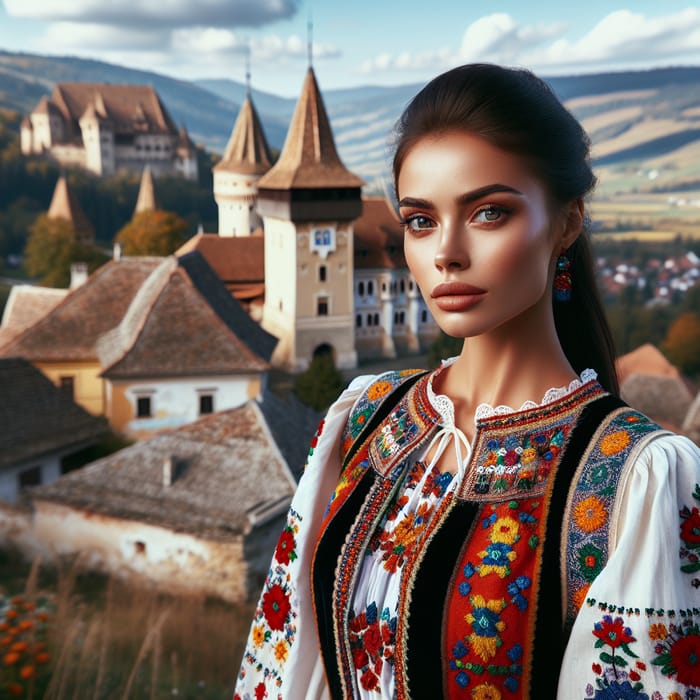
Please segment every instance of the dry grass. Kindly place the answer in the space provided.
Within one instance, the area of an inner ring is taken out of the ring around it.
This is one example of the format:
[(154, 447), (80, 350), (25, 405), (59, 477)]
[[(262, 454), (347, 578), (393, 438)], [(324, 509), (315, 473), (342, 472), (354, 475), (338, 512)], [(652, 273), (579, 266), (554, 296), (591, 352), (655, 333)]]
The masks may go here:
[[(156, 700), (175, 697), (204, 700), (230, 697), (252, 614), (252, 606), (236, 606), (198, 596), (179, 597), (165, 596), (156, 591), (131, 586), (114, 578), (78, 575), (74, 566), (68, 564), (57, 571), (40, 573), (36, 565), (27, 575), (22, 601), (40, 601), (50, 611), (46, 639), (50, 662), (30, 678), (21, 681), (22, 694), (8, 695), (8, 671), (20, 670), (5, 667), (6, 676), (0, 676), (0, 696), (52, 700)], [(15, 596), (18, 590), (0, 590), (0, 600)]]

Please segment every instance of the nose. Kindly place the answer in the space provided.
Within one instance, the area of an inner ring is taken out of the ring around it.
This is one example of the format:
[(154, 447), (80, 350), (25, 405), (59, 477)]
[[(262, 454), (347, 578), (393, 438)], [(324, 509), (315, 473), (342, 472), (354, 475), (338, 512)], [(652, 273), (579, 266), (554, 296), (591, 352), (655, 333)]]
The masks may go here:
[(443, 227), (441, 234), (439, 245), (435, 254), (434, 263), (439, 270), (460, 270), (468, 267), (470, 262), (467, 247), (467, 242), (463, 231), (457, 231), (453, 225), (448, 225)]

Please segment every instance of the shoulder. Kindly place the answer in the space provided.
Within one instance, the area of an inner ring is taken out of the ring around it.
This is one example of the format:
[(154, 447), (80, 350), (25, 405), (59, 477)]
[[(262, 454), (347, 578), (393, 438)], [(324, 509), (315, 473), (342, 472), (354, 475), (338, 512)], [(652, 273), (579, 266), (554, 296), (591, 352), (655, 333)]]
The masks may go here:
[(342, 443), (345, 451), (360, 434), (382, 403), (398, 388), (426, 373), (426, 370), (418, 369), (405, 369), (403, 370), (394, 370), (375, 375), (366, 375), (358, 378), (351, 383), (348, 389), (355, 388), (356, 398), (349, 414), (343, 433)]

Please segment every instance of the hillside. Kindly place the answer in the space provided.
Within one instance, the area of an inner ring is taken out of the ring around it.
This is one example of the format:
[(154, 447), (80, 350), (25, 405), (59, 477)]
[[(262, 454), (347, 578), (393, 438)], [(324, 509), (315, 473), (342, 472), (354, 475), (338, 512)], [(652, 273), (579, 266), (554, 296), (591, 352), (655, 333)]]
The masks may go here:
[[(549, 83), (591, 134), (595, 165), (601, 176), (601, 195), (623, 192), (700, 188), (700, 68), (676, 68), (550, 78)], [(152, 84), (179, 125), (186, 125), (194, 140), (214, 153), (222, 152), (245, 94), (245, 86), (232, 80), (208, 80), (195, 83), (177, 80), (153, 72), (141, 71), (95, 61), (68, 57), (50, 57), (0, 51), (0, 106), (27, 114), (43, 94), (49, 94), (56, 82), (71, 81)], [(407, 85), (392, 87), (369, 86), (342, 90), (323, 90), (340, 154), (347, 166), (377, 188), (386, 177), (390, 150), (391, 130), (404, 105), (421, 86)], [(253, 90), (253, 97), (272, 148), (281, 149), (296, 100)], [(304, 79), (300, 71), (299, 88)]]

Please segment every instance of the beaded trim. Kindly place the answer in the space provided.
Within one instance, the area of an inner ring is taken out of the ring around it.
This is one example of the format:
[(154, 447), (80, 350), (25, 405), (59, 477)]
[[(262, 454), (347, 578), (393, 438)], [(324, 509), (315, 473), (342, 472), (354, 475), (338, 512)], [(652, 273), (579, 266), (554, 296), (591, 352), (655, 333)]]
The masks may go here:
[(622, 483), (621, 476), (631, 455), (643, 446), (644, 438), (662, 429), (642, 414), (629, 408), (621, 408), (614, 412), (599, 428), (582, 457), (572, 483), (563, 521), (568, 524), (566, 535), (562, 537), (563, 557), (567, 564), (562, 567), (562, 603), (567, 624), (571, 624), (585, 600), (591, 584), (600, 572), (607, 561), (610, 542), (610, 523), (618, 489)]

